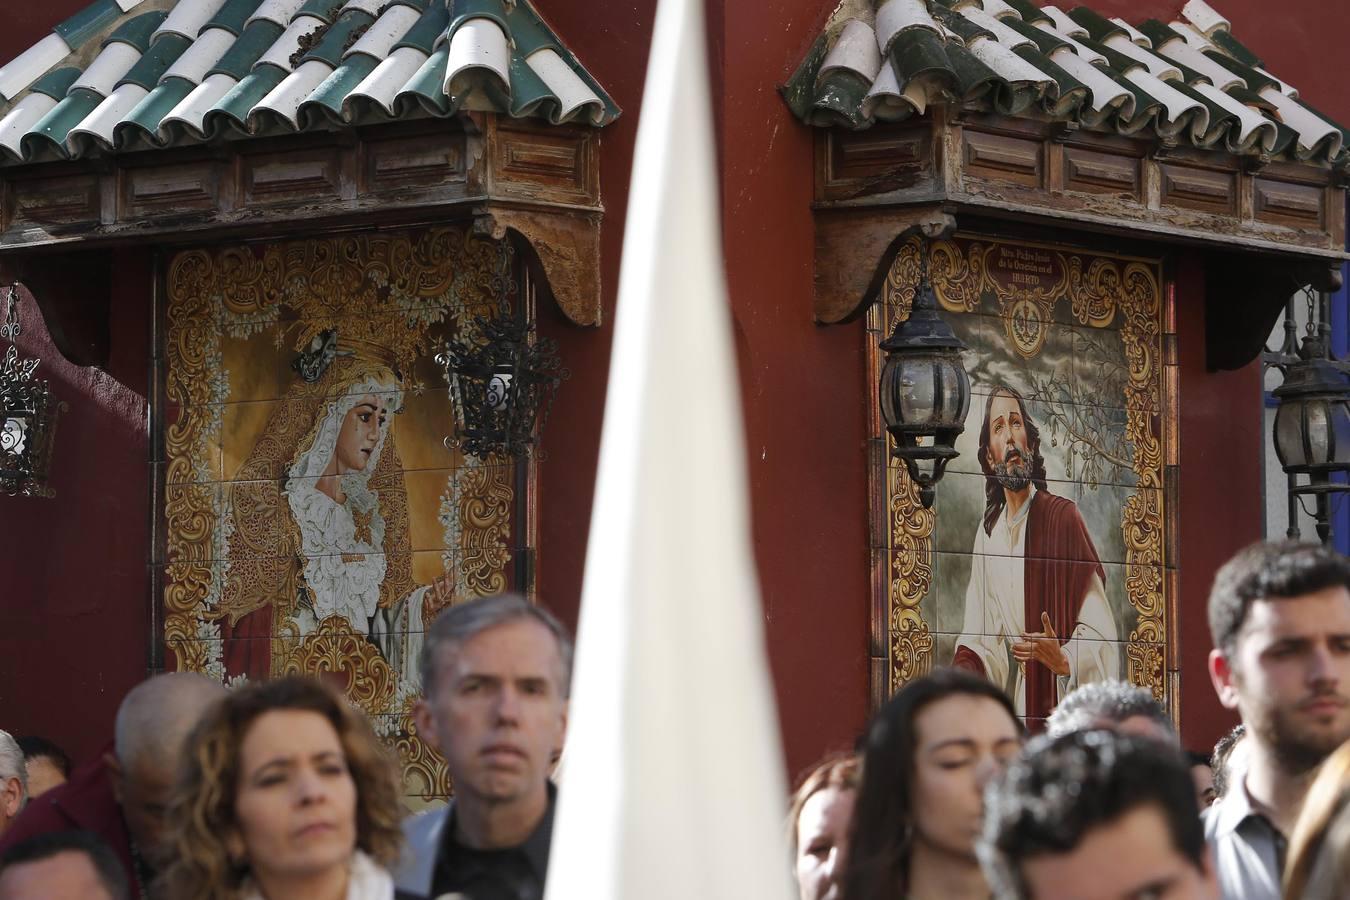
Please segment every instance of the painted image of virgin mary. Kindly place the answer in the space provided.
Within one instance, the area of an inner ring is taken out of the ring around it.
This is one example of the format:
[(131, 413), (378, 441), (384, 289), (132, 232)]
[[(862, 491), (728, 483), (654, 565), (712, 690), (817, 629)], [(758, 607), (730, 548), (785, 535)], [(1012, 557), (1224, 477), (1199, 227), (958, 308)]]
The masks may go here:
[(328, 332), (318, 335), (294, 365), (298, 377), (269, 416), (264, 432), (229, 485), (225, 511), (225, 573), (219, 610), (224, 641), (222, 656), (227, 679), (243, 673), (254, 679), (276, 673), (286, 660), (275, 658), (278, 650), (312, 634), (321, 622), (337, 617), (377, 646), (405, 690), (417, 684), (416, 669), (428, 590), (443, 599), (452, 590), (448, 577), (420, 587), (413, 580), (406, 489), (393, 424), (402, 406), (402, 380), (389, 353), (378, 346)]

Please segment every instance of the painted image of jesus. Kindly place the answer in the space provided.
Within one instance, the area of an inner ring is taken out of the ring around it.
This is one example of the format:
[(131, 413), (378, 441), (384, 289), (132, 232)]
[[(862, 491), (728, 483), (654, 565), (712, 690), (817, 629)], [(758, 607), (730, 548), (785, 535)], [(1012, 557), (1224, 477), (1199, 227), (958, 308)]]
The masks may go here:
[(956, 642), (953, 665), (979, 673), (1008, 692), (1021, 716), (1045, 718), (1064, 694), (1083, 683), (1119, 677), (1116, 624), (1106, 598), (1105, 570), (1076, 503), (1048, 491), (1040, 434), (1019, 392), (1000, 384), (988, 395), (979, 440), (979, 461), (986, 478), (986, 507), (974, 540), (972, 569), (966, 595), (962, 633)]

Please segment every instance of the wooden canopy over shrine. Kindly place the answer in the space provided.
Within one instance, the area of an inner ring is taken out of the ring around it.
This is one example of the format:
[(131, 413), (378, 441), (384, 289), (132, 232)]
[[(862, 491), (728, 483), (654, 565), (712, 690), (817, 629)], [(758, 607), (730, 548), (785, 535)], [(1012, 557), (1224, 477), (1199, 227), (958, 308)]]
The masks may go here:
[[(600, 321), (598, 144), (600, 129), (620, 114), (615, 104), (526, 0), (98, 0), (0, 69), (0, 279), (25, 281), (49, 316), (60, 317), (46, 300), (55, 293), (83, 292), (85, 309), (106, 301), (111, 255), (130, 243), (166, 246), (282, 236), (322, 230), (471, 220), (482, 235), (518, 238), (528, 264), (542, 273), (541, 285), (576, 324), (595, 325)], [(71, 359), (89, 364), (98, 358), (69, 345)]]
[(1345, 249), (1346, 133), (1299, 98), (1298, 90), (1266, 71), (1260, 59), (1233, 37), (1228, 21), (1201, 0), (1190, 0), (1175, 22), (1109, 20), (1083, 6), (1070, 11), (1014, 0), (845, 0), (783, 92), (797, 115), (818, 129), (815, 173), (816, 265), (815, 316), (822, 324), (850, 319), (872, 303), (902, 239), (916, 227), (931, 235), (944, 234), (972, 220), (996, 220), (1124, 236), (1151, 243), (1199, 247), (1206, 260), (1210, 366), (1239, 367), (1255, 357), (1288, 295), (1298, 286), (1335, 287)]

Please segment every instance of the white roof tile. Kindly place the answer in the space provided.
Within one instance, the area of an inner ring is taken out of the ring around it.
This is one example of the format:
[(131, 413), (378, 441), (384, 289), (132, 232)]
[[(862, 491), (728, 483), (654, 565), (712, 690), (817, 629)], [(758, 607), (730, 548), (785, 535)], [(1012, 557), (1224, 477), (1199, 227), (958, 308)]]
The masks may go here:
[(293, 68), (290, 59), (300, 47), (301, 39), (324, 27), (325, 23), (316, 17), (305, 15), (296, 18), (284, 32), (260, 58), (254, 68), (268, 63), (289, 72)]
[(820, 71), (822, 76), (831, 71), (840, 68), (849, 69), (858, 73), (870, 84), (874, 81), (883, 63), (874, 31), (870, 25), (857, 19), (850, 19), (845, 24), (837, 40), (823, 61)]
[(52, 33), (47, 35), (0, 69), (0, 96), (7, 98), (14, 98), (45, 73), (59, 63), (71, 52), (69, 47), (59, 35)]
[(224, 29), (207, 29), (196, 40), (170, 67), (161, 78), (160, 82), (173, 77), (182, 78), (198, 85), (206, 74), (233, 44), (236, 36)]
[(190, 39), (195, 39), (203, 26), (220, 10), (226, 0), (179, 0), (169, 14), (156, 30), (151, 40), (165, 33), (175, 33)]
[(464, 89), (458, 82), (462, 74), (472, 68), (484, 68), (492, 72), (505, 84), (509, 84), (509, 70), (510, 50), (506, 35), (496, 21), (485, 18), (476, 18), (464, 23), (455, 34), (450, 43), (444, 87), (446, 93), (451, 96), (460, 95)]
[(72, 90), (76, 88), (85, 88), (106, 97), (111, 92), (118, 82), (141, 57), (141, 52), (133, 46), (121, 41), (114, 41), (105, 46), (94, 61), (72, 86)]

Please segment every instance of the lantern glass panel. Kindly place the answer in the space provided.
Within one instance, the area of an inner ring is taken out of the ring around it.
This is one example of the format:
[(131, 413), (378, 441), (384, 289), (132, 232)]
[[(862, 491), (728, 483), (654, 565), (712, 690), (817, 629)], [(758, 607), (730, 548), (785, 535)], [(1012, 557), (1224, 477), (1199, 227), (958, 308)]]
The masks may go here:
[(1333, 446), (1329, 454), (1331, 463), (1341, 467), (1350, 467), (1350, 403), (1344, 398), (1335, 398), (1328, 403), (1327, 409), (1330, 420), (1330, 434), (1333, 440)]
[(28, 419), (21, 417), (11, 417), (4, 420), (3, 426), (0, 430), (0, 451), (8, 454), (21, 455), (26, 451), (29, 426)]
[(504, 412), (510, 407), (513, 375), (509, 369), (494, 371), (487, 386), (486, 401), (489, 407), (495, 412)]
[(946, 428), (959, 427), (964, 423), (968, 411), (969, 401), (969, 384), (968, 377), (956, 354), (951, 354), (938, 359), (936, 368), (940, 379), (940, 390), (941, 406), (935, 418), (935, 425)]
[(1303, 402), (1304, 427), (1307, 433), (1308, 465), (1323, 465), (1329, 461), (1330, 443), (1330, 426), (1326, 399), (1322, 397), (1311, 397)]
[(1303, 402), (1298, 400), (1284, 400), (1277, 409), (1275, 425), (1275, 441), (1277, 453), (1282, 466), (1287, 469), (1307, 467), (1308, 462), (1304, 447), (1303, 428)]
[(882, 400), (883, 412), (888, 424), (912, 426), (928, 425), (934, 418), (937, 388), (934, 361), (931, 356), (914, 354), (898, 358), (893, 356), (888, 359), (884, 367)]

